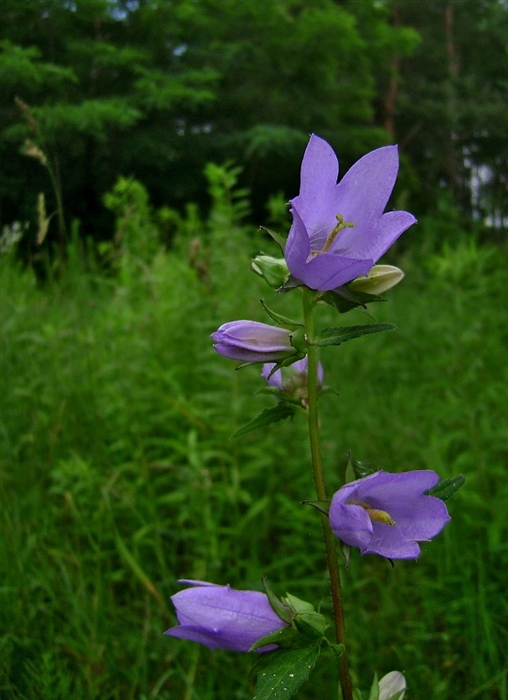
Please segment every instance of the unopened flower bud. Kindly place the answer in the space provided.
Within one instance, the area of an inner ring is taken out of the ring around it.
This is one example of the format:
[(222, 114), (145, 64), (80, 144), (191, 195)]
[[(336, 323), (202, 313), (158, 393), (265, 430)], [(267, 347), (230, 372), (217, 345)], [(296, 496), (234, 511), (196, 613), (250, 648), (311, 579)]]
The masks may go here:
[(384, 676), (379, 682), (379, 700), (391, 700), (391, 698), (398, 697), (398, 700), (403, 700), (406, 688), (406, 682), (403, 674), (397, 671), (392, 671)]
[(368, 276), (359, 276), (349, 283), (348, 288), (354, 292), (362, 292), (373, 295), (379, 295), (390, 289), (403, 279), (404, 273), (399, 268), (389, 265), (375, 265), (370, 271)]
[(286, 262), (284, 258), (276, 258), (266, 255), (258, 255), (252, 259), (251, 265), (251, 269), (262, 277), (270, 287), (277, 289), (284, 285), (289, 276), (289, 271)]
[(220, 354), (230, 359), (248, 363), (267, 362), (280, 362), (294, 355), (301, 357), (292, 343), (294, 333), (286, 329), (254, 321), (244, 320), (239, 320), (223, 324), (211, 337), (215, 342), (214, 348)]
[[(173, 595), (171, 599), (175, 607), (179, 624), (166, 631), (166, 635), (198, 642), (210, 648), (221, 648), (235, 651), (246, 652), (261, 638), (287, 626), (273, 610), (266, 594), (256, 591), (234, 590), (229, 585), (223, 586), (201, 581), (183, 580), (179, 582), (192, 586)], [(268, 644), (257, 651), (268, 651), (277, 647)]]

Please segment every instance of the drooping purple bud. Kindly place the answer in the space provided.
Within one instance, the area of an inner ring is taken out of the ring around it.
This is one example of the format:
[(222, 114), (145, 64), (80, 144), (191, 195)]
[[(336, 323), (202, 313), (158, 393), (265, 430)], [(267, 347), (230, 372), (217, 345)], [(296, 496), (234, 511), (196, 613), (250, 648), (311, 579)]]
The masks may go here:
[(298, 352), (291, 344), (292, 335), (289, 330), (254, 321), (244, 320), (239, 320), (225, 323), (215, 332), (211, 336), (215, 343), (214, 348), (222, 355), (228, 358), (242, 362), (252, 363), (265, 362), (278, 362)]
[[(256, 591), (241, 591), (233, 589), (228, 585), (218, 585), (202, 581), (182, 580), (178, 582), (192, 586), (177, 593), (170, 598), (175, 606), (179, 625), (166, 630), (166, 635), (194, 641), (212, 648), (220, 648), (243, 652), (247, 652), (256, 641), (269, 634), (287, 626), (278, 616), (271, 607), (267, 595)], [(269, 651), (277, 645), (267, 645), (257, 651)]]

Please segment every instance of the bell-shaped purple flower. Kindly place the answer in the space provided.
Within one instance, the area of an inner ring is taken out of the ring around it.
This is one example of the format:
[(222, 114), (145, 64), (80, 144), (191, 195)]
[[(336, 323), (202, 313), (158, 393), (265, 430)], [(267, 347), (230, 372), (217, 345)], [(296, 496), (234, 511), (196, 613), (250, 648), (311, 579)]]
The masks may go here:
[[(265, 636), (286, 626), (271, 607), (267, 595), (256, 591), (240, 591), (232, 589), (229, 585), (224, 586), (201, 581), (182, 580), (178, 582), (192, 586), (170, 597), (175, 607), (179, 624), (164, 633), (167, 635), (197, 642), (212, 648), (220, 648), (243, 652), (247, 652), (255, 642)], [(273, 644), (262, 647), (258, 651), (268, 651), (277, 647)]]
[(285, 259), (293, 277), (312, 289), (323, 291), (333, 290), (349, 282), (360, 275), (367, 275), (372, 267), (403, 232), (417, 220), (409, 213), (401, 210), (383, 213), (395, 183), (398, 170), (398, 152), (396, 146), (387, 146), (374, 150), (357, 161), (337, 185), (339, 167), (337, 158), (329, 143), (312, 134), (304, 155), (301, 168), (301, 185), (299, 195), (291, 201), (293, 221), (285, 248)]
[(391, 559), (413, 559), (418, 557), (420, 552), (418, 542), (429, 540), (440, 532), (450, 519), (444, 501), (424, 493), (438, 483), (440, 477), (432, 470), (418, 470), (397, 474), (379, 471), (361, 479), (348, 483), (335, 493), (330, 504), (329, 519), (333, 533), (346, 544), (360, 549), (362, 554), (374, 553)]
[(291, 343), (291, 332), (286, 329), (258, 322), (246, 320), (238, 320), (224, 324), (210, 336), (215, 342), (214, 349), (225, 357), (242, 362), (256, 363), (261, 362), (278, 362), (297, 352)]

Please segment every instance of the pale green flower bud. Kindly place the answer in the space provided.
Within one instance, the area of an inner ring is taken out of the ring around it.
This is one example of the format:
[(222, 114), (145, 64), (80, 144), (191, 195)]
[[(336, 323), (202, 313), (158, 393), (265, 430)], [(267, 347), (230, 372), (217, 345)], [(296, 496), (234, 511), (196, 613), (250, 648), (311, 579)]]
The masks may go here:
[(354, 279), (347, 287), (354, 292), (362, 292), (373, 295), (378, 295), (383, 293), (399, 283), (404, 278), (404, 273), (399, 268), (389, 265), (374, 265), (367, 276), (360, 276)]
[(264, 278), (264, 279), (270, 287), (277, 289), (283, 285), (287, 280), (289, 276), (289, 271), (286, 262), (284, 258), (276, 258), (266, 255), (258, 255), (251, 261), (251, 269)]

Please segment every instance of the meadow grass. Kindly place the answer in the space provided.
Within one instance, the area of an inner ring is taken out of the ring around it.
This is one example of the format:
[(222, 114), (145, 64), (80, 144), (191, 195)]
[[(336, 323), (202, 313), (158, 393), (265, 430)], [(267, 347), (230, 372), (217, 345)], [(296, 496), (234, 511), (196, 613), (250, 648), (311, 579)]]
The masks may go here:
[[(2, 260), (1, 337), (0, 566), (0, 695), (6, 699), (97, 700), (241, 700), (252, 697), (251, 658), (162, 636), (176, 620), (168, 597), (179, 589), (177, 578), (201, 579), (258, 589), (265, 574), (278, 594), (289, 592), (314, 602), (329, 614), (328, 586), (317, 513), (300, 502), (313, 496), (304, 416), (232, 441), (229, 435), (273, 400), (255, 393), (262, 385), (257, 367), (235, 372), (234, 364), (213, 352), (208, 335), (225, 321), (243, 318), (264, 320), (258, 299), (272, 299), (270, 290), (248, 270), (249, 256), (270, 245), (257, 234), (233, 226), (209, 237), (200, 269), (188, 260), (189, 240), (181, 240), (172, 251), (159, 251), (150, 262), (128, 258), (117, 271), (98, 271), (76, 244), (70, 247), (67, 270), (41, 284), (8, 255)], [(327, 384), (337, 389), (321, 398), (323, 449), (330, 492), (341, 485), (347, 449), (357, 458), (388, 470), (435, 469), (444, 478), (464, 472), (467, 485), (448, 503), (453, 520), (415, 562), (398, 562), (393, 569), (380, 557), (352, 555), (349, 569), (343, 572), (350, 651), (354, 675), (363, 687), (369, 687), (374, 671), (405, 670), (411, 700), (508, 700), (508, 599), (505, 592), (508, 572), (508, 429), (506, 420), (508, 255), (506, 247), (480, 246), (466, 237), (456, 246), (446, 246), (420, 260), (417, 243), (395, 260), (406, 272), (406, 279), (371, 311), (377, 320), (397, 323), (397, 331), (362, 338), (322, 354)], [(299, 698), (335, 697), (334, 679), (323, 661), (310, 684), (301, 688)], [(362, 311), (337, 319), (325, 308), (323, 324), (366, 321)], [(298, 292), (272, 303), (280, 310), (298, 306)]]

